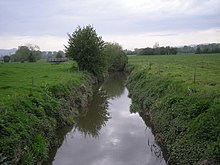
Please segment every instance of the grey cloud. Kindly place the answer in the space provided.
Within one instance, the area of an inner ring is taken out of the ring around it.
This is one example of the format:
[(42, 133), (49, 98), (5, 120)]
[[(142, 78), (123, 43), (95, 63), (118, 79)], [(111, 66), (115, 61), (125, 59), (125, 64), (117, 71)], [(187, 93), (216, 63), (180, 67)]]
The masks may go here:
[(157, 36), (174, 36), (178, 34), (176, 33), (168, 33), (162, 34), (164, 33), (161, 33), (157, 34), (150, 34), (147, 36), (154, 36), (152, 37)]
[[(64, 36), (67, 32), (70, 33), (75, 29), (77, 25), (82, 25), (93, 24), (99, 33), (106, 35), (116, 35), (139, 34), (145, 32), (152, 32), (169, 31), (173, 30), (178, 31), (188, 31), (206, 29), (216, 27), (220, 27), (220, 12), (219, 7), (220, 3), (216, 0), (204, 1), (195, 0), (191, 1), (172, 1), (174, 0), (166, 1), (142, 1), (143, 6), (140, 5), (136, 7), (128, 4), (134, 4), (139, 2), (120, 0), (106, 0), (108, 1), (95, 0), (91, 1), (87, 0), (82, 1), (78, 0), (47, 0), (43, 1), (39, 0), (30, 1), (24, 0), (19, 1), (15, 0), (0, 0), (0, 35), (43, 35)], [(153, 8), (149, 8), (151, 4)]]

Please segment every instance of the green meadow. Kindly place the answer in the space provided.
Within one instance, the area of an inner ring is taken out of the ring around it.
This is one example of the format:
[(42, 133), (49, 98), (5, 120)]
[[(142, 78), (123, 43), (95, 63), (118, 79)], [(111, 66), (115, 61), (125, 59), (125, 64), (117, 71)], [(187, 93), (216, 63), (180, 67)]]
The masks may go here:
[(192, 55), (178, 55), (148, 56), (129, 56), (129, 65), (133, 67), (133, 70), (129, 77), (127, 85), (132, 99), (131, 112), (139, 112), (144, 117), (151, 121), (154, 126), (153, 129), (157, 142), (167, 149), (167, 153), (165, 156), (169, 164), (206, 164), (219, 165), (220, 159), (220, 85), (220, 54)]
[(165, 55), (143, 56), (129, 56), (129, 64), (132, 65), (142, 68), (150, 69), (149, 73), (157, 74), (168, 77), (173, 78), (182, 82), (183, 83), (190, 84), (194, 83), (194, 78), (195, 68), (196, 66), (196, 73), (195, 84), (203, 89), (212, 90), (219, 90), (220, 88), (220, 54), (199, 54), (201, 55), (195, 54), (183, 54), (181, 55)]
[(0, 140), (0, 164), (37, 164), (47, 159), (48, 157), (49, 148), (57, 145), (58, 143), (56, 133), (56, 129), (64, 126), (73, 124), (78, 113), (78, 107), (81, 105), (82, 95), (80, 88), (81, 84), (89, 90), (86, 94), (89, 97), (91, 90), (90, 76), (83, 72), (79, 72), (76, 66), (71, 62), (57, 64), (53, 64), (45, 62), (38, 62), (36, 63), (6, 63), (0, 64)]
[(14, 98), (15, 97), (26, 96), (30, 94), (39, 95), (41, 91), (41, 88), (47, 86), (51, 86), (60, 84), (64, 84), (68, 81), (73, 81), (76, 85), (81, 83), (80, 78), (82, 74), (78, 72), (76, 67), (73, 67), (73, 63), (69, 62), (58, 64), (53, 64), (45, 62), (38, 62), (36, 63), (6, 63), (0, 64), (0, 97), (1, 103), (5, 103)]
[[(167, 149), (168, 153), (165, 156), (170, 164), (200, 164), (208, 162), (210, 164), (217, 165), (220, 160), (220, 93), (220, 54), (209, 54), (197, 55), (192, 54), (188, 55), (165, 55), (143, 56), (129, 56), (129, 65), (134, 69), (129, 77), (127, 85), (132, 99), (131, 112), (139, 112), (143, 115), (149, 114), (150, 119), (154, 126), (153, 131), (158, 142)], [(48, 158), (48, 149), (57, 145), (57, 140), (55, 134), (57, 128), (67, 125), (73, 124), (78, 112), (77, 107), (81, 105), (82, 95), (79, 85), (84, 84), (89, 90), (87, 95), (91, 95), (91, 78), (87, 73), (79, 72), (76, 66), (73, 62), (68, 62), (57, 64), (53, 64), (45, 62), (38, 62), (36, 63), (6, 63), (0, 64), (0, 156), (0, 163), (17, 164), (35, 164)]]

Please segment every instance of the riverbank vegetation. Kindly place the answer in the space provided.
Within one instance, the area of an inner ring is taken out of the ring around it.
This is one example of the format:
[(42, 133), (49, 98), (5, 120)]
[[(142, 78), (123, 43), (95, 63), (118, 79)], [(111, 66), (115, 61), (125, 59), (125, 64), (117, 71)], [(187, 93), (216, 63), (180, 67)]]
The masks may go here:
[(106, 51), (110, 43), (105, 43), (96, 33), (95, 29), (90, 25), (82, 28), (78, 27), (69, 37), (68, 46), (66, 46), (66, 53), (68, 57), (73, 58), (75, 62), (70, 61), (60, 64), (52, 64), (44, 62), (37, 62), (37, 58), (32, 59), (37, 53), (34, 48), (30, 49), (26, 46), (20, 47), (16, 54), (20, 63), (2, 63), (0, 66), (0, 100), (0, 164), (36, 164), (47, 159), (48, 154), (48, 150), (52, 147), (57, 145), (57, 138), (55, 134), (56, 129), (64, 126), (73, 124), (76, 116), (79, 114), (78, 109), (80, 107), (84, 108), (88, 106), (88, 99), (92, 94), (92, 85), (105, 76), (110, 69), (122, 70), (126, 67), (127, 61), (127, 57), (119, 44), (112, 44), (111, 48)]
[(135, 56), (129, 57), (129, 63), (134, 69), (129, 77), (128, 86), (132, 100), (131, 111), (143, 113), (150, 118), (154, 126), (153, 130), (156, 136), (156, 140), (168, 149), (167, 160), (169, 164), (219, 164), (220, 160), (220, 128), (220, 77), (219, 72), (220, 54), (206, 54), (204, 55), (153, 56)]
[(91, 80), (89, 74), (82, 72), (78, 72), (77, 67), (72, 62), (64, 63), (57, 65), (52, 65), (48, 63), (40, 62), (42, 63), (5, 63), (0, 65), (0, 91), (1, 89), (0, 98), (0, 164), (35, 164), (46, 159), (48, 154), (48, 150), (55, 145), (57, 142), (55, 134), (56, 129), (74, 123), (74, 118), (78, 113), (78, 107), (85, 103), (85, 99), (91, 94)]
[(108, 71), (112, 72), (115, 71), (124, 71), (125, 68), (128, 62), (128, 58), (123, 50), (122, 46), (121, 46), (117, 43), (106, 43), (104, 49), (104, 53), (107, 57), (107, 63)]

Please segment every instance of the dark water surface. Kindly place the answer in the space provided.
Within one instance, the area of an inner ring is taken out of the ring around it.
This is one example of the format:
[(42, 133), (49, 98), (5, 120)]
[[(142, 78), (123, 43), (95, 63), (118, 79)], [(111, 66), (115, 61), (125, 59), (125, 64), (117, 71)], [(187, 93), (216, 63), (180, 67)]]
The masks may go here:
[(90, 106), (81, 113), (76, 125), (71, 128), (67, 128), (60, 133), (61, 139), (63, 135), (63, 144), (54, 152), (55, 158), (52, 153), (51, 161), (46, 164), (61, 165), (167, 165), (163, 157), (160, 147), (155, 143), (153, 135), (150, 128), (147, 127), (141, 117), (137, 114), (131, 114), (129, 109), (130, 109), (131, 100), (128, 96), (128, 91), (124, 84), (126, 76), (118, 73), (118, 74), (111, 75), (95, 93)]

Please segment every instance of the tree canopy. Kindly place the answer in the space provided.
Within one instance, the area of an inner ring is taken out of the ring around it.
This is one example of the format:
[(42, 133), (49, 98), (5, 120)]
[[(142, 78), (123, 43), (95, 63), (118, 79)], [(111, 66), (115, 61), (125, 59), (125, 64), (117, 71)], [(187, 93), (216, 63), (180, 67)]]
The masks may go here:
[(83, 27), (78, 26), (74, 32), (70, 35), (71, 34), (68, 34), (69, 40), (68, 39), (68, 44), (65, 48), (66, 55), (76, 61), (80, 70), (85, 70), (97, 76), (103, 74), (106, 70), (107, 68), (106, 57), (103, 53), (104, 45), (105, 44), (101, 37), (97, 35), (96, 30), (90, 25)]
[(166, 47), (158, 47), (154, 46), (154, 48), (148, 48), (150, 47), (145, 48), (135, 49), (134, 54), (143, 55), (166, 55), (173, 54), (177, 54), (177, 48), (168, 46)]
[(31, 62), (35, 62), (41, 58), (41, 54), (39, 46), (35, 45), (28, 44), (24, 46), (19, 46), (17, 51), (16, 51), (15, 55), (12, 55), (12, 61), (17, 62), (22, 62), (26, 61)]
[(108, 64), (108, 69), (111, 71), (123, 71), (128, 61), (128, 59), (125, 53), (122, 48), (122, 46), (121, 46), (117, 43), (107, 43), (105, 46), (104, 50), (104, 54), (107, 56)]

